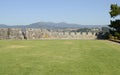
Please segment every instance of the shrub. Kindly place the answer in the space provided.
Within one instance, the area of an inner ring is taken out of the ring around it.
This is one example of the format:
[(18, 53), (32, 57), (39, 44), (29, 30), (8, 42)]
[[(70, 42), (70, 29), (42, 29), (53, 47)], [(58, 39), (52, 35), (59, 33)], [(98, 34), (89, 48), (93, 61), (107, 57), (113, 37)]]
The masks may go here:
[(116, 32), (115, 31), (115, 35), (114, 33), (115, 37), (117, 37), (117, 39), (120, 39), (120, 33)]

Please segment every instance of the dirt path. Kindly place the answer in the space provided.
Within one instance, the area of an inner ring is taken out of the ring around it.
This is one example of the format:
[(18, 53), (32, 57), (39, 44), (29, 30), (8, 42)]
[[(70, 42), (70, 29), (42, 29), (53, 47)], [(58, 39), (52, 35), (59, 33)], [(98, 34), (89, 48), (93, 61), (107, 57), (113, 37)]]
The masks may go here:
[(120, 43), (115, 42), (107, 40), (106, 40), (108, 43), (120, 45)]

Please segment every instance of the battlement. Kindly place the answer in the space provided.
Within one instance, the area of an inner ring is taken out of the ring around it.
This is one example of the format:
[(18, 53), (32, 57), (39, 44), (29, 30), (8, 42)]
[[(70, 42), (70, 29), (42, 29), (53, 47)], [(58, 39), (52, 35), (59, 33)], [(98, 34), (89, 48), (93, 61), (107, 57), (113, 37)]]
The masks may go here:
[(65, 31), (67, 32), (61, 31), (56, 31), (44, 29), (36, 29), (28, 28), (24, 31), (20, 30), (22, 29), (16, 28), (0, 28), (0, 37), (1, 41), (3, 39), (22, 39), (20, 40), (25, 39), (31, 40), (34, 39), (96, 39), (97, 37), (95, 32), (69, 32)]

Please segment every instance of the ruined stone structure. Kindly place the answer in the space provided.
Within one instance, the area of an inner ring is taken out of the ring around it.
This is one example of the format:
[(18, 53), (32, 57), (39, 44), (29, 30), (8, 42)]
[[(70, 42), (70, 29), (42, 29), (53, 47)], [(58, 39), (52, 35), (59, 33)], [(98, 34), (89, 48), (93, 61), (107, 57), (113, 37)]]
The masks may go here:
[(14, 28), (1, 28), (0, 31), (0, 39), (25, 39), (29, 40), (38, 39), (96, 39), (97, 37), (95, 31), (94, 33), (90, 32), (74, 32), (68, 31), (70, 32), (66, 31), (67, 32), (61, 31), (56, 31), (44, 29), (33, 29), (29, 28), (24, 31), (20, 30), (22, 29)]
[(8, 39), (8, 29), (4, 28), (1, 28), (0, 31), (0, 40), (4, 39)]
[(24, 37), (22, 33), (21, 29), (8, 28), (8, 38), (11, 39), (24, 39)]
[(1, 41), (3, 39), (24, 39), (24, 37), (22, 33), (22, 30), (17, 28), (16, 29), (14, 28), (0, 28), (0, 37)]

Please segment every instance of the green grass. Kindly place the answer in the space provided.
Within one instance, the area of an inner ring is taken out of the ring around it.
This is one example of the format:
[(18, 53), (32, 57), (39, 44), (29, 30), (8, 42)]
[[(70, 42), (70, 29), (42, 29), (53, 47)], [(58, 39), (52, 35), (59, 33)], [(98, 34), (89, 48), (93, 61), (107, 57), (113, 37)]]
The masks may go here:
[(119, 44), (115, 44), (108, 41), (92, 40), (27, 40), (29, 41), (23, 40), (1, 40), (0, 43), (0, 75), (120, 75), (120, 46)]

